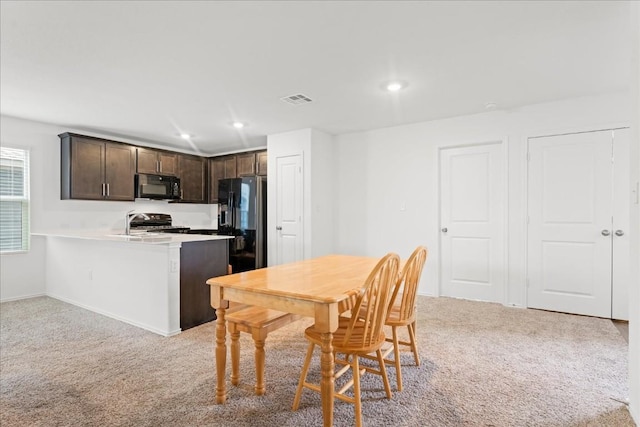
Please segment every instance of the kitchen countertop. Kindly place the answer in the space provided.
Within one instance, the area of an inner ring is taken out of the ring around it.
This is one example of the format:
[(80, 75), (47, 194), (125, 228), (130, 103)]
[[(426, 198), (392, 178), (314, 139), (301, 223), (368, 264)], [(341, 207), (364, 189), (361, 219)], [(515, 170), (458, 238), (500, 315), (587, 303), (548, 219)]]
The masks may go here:
[(205, 241), (230, 239), (234, 236), (214, 235), (185, 234), (177, 233), (156, 233), (150, 232), (136, 233), (126, 236), (122, 231), (102, 230), (54, 230), (56, 231), (35, 232), (30, 234), (35, 236), (58, 237), (82, 239), (106, 241), (113, 242), (121, 242), (129, 244), (151, 244), (156, 245), (179, 244), (187, 242)]

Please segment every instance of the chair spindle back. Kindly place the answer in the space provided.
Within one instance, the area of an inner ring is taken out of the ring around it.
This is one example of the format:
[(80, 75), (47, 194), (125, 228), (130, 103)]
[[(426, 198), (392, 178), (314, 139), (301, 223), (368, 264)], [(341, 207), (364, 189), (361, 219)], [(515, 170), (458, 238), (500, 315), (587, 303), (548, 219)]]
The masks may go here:
[[(419, 281), (421, 276), (428, 252), (424, 246), (418, 246), (412, 253), (399, 276), (394, 288), (393, 294), (390, 301), (389, 310), (394, 306), (399, 310), (399, 318), (403, 320), (411, 319), (415, 313), (415, 303)], [(396, 301), (398, 298), (400, 294), (400, 301)]]
[(351, 337), (354, 327), (359, 322), (364, 322), (364, 330), (362, 334), (360, 343), (362, 347), (367, 347), (378, 341), (386, 319), (393, 287), (397, 278), (400, 260), (397, 254), (389, 253), (380, 260), (369, 275), (359, 293), (352, 311), (351, 319), (345, 335), (344, 343), (348, 342)]

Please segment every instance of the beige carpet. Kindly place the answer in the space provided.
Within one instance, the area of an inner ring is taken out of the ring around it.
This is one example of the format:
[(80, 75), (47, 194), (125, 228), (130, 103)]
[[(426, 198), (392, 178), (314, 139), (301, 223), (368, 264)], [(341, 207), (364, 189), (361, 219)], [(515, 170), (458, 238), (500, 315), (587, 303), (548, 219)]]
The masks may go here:
[[(322, 424), (319, 395), (305, 390), (299, 411), (290, 410), (306, 346), (301, 330), (309, 323), (305, 320), (271, 334), (267, 341), (267, 393), (263, 397), (253, 395), (253, 347), (251, 339), (242, 333), (242, 385), (237, 387), (230, 386), (228, 404), (214, 405), (215, 388), (214, 345), (214, 323), (206, 324), (169, 339), (50, 298), (43, 297), (0, 304), (0, 426), (313, 426)], [(449, 299), (420, 297), (419, 304), (418, 337), (423, 365), (415, 367), (410, 353), (403, 354), (404, 391), (394, 393), (392, 401), (385, 399), (379, 376), (366, 375), (363, 382), (363, 419), (365, 426), (634, 426), (623, 402), (627, 396), (627, 344), (609, 320), (538, 311), (507, 308), (500, 305)], [(353, 406), (339, 401), (335, 403), (335, 426), (353, 426)], [(314, 360), (311, 375), (319, 376), (318, 362)], [(395, 371), (390, 368), (390, 379), (395, 385)]]

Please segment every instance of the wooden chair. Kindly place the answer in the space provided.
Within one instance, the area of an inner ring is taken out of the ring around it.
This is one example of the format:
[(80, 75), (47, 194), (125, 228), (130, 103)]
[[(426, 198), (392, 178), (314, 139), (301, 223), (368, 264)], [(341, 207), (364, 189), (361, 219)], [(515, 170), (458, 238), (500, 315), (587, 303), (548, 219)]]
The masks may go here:
[[(399, 345), (409, 346), (414, 356), (416, 366), (420, 366), (420, 361), (415, 338), (416, 331), (415, 302), (420, 279), (427, 255), (427, 249), (423, 246), (419, 246), (414, 251), (407, 261), (397, 280), (391, 299), (388, 316), (384, 325), (390, 326), (392, 330), (392, 338), (386, 338), (386, 342), (391, 342), (393, 345), (383, 353), (385, 362), (395, 364), (398, 391), (402, 391), (402, 378), (399, 351)], [(406, 326), (408, 331), (409, 341), (400, 341), (398, 338), (398, 328)], [(386, 359), (392, 350), (394, 354), (394, 360)]]
[(228, 327), (231, 337), (231, 357), (232, 365), (231, 382), (234, 386), (239, 384), (240, 346), (240, 332), (251, 333), (255, 346), (255, 364), (256, 376), (255, 393), (262, 396), (265, 392), (264, 370), (265, 372), (265, 352), (264, 348), (267, 335), (273, 331), (300, 319), (300, 316), (292, 314), (255, 306), (244, 305), (233, 307), (226, 316)]
[[(396, 281), (399, 264), (399, 257), (395, 254), (388, 254), (379, 261), (366, 280), (357, 297), (350, 317), (340, 317), (338, 327), (333, 336), (333, 348), (335, 353), (345, 354), (345, 366), (334, 372), (334, 381), (351, 369), (352, 377), (339, 391), (335, 392), (334, 397), (355, 405), (356, 426), (362, 426), (361, 413), (360, 375), (366, 370), (359, 365), (359, 356), (375, 352), (379, 363), (379, 372), (367, 367), (366, 371), (379, 373), (382, 377), (387, 397), (391, 399), (391, 391), (386, 373), (381, 347), (385, 342), (385, 337), (383, 329), (387, 315), (392, 289)], [(303, 366), (292, 409), (298, 409), (303, 388), (321, 392), (320, 385), (306, 382), (307, 375), (315, 346), (321, 346), (321, 334), (315, 330), (313, 325), (305, 330), (305, 336), (310, 342)], [(344, 393), (353, 386), (353, 398)], [(360, 310), (366, 304), (366, 310)]]

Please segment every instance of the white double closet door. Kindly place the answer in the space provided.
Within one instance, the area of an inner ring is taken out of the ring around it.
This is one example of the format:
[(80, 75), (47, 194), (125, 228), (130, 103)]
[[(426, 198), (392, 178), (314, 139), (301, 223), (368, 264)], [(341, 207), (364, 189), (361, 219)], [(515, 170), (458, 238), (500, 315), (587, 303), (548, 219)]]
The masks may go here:
[(627, 287), (629, 264), (629, 129), (619, 129), (533, 138), (528, 140), (527, 294), (527, 307), (609, 318), (628, 319)]

